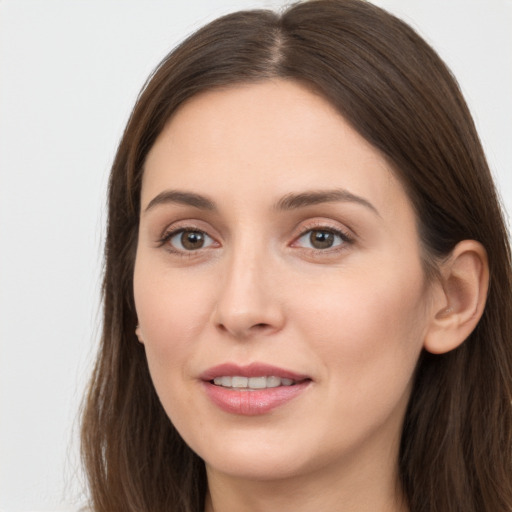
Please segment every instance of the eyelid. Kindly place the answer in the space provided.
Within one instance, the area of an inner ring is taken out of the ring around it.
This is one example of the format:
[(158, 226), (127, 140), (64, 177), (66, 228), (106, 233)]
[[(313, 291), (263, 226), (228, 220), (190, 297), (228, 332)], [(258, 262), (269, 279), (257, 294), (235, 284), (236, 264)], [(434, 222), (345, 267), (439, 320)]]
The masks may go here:
[[(188, 252), (195, 252), (200, 250), (205, 249), (215, 244), (215, 240), (206, 232), (193, 229), (188, 229), (180, 229), (176, 231), (172, 232), (165, 236), (165, 238), (169, 244), (175, 249), (179, 251)], [(195, 249), (191, 249), (189, 250), (183, 247), (178, 247), (172, 242), (176, 237), (181, 237), (185, 233), (197, 233), (203, 236), (204, 241), (208, 245), (203, 245)], [(206, 238), (210, 240), (210, 243), (206, 242)]]
[[(347, 242), (344, 236), (340, 233), (336, 231), (324, 229), (325, 230), (316, 229), (312, 229), (305, 232), (304, 234), (297, 238), (294, 245), (305, 248), (311, 250), (319, 250), (323, 252), (328, 250), (335, 249)], [(331, 234), (333, 237), (339, 239), (333, 241), (332, 245), (329, 246), (322, 249), (318, 247), (310, 246), (306, 246), (306, 240), (309, 235), (310, 241), (314, 232), (322, 233), (322, 232)], [(303, 238), (305, 241), (299, 244)]]
[[(192, 220), (181, 220), (173, 223), (165, 227), (165, 228), (158, 237), (156, 243), (158, 248), (166, 246), (166, 249), (174, 254), (190, 256), (200, 252), (204, 249), (208, 249), (212, 247), (212, 245), (220, 246), (216, 236), (211, 234), (212, 230), (199, 225), (203, 223)], [(195, 250), (180, 249), (170, 244), (170, 240), (175, 236), (186, 231), (201, 233), (213, 241), (214, 242), (205, 247), (201, 247)]]
[[(293, 237), (293, 241), (289, 246), (320, 253), (326, 253), (345, 249), (347, 245), (352, 245), (355, 241), (355, 236), (352, 231), (345, 227), (342, 227), (338, 224), (334, 225), (333, 221), (318, 219), (301, 224), (298, 234)], [(328, 248), (322, 249), (304, 247), (297, 244), (299, 240), (312, 231), (323, 231), (330, 232), (341, 238), (342, 243), (333, 246)]]
[(343, 225), (336, 221), (320, 218), (298, 223), (300, 224), (294, 230), (295, 232), (294, 239), (296, 239), (308, 232), (314, 230), (323, 230), (338, 233), (348, 240), (355, 240), (356, 236), (357, 236), (353, 230)]
[[(294, 230), (295, 234), (289, 246), (305, 250), (311, 252), (324, 253), (335, 252), (343, 250), (355, 242), (356, 236), (352, 230), (344, 226), (340, 226), (339, 222), (328, 219), (318, 218), (299, 223)], [(167, 245), (167, 250), (178, 255), (192, 256), (196, 253), (209, 249), (213, 246), (216, 248), (221, 246), (215, 233), (211, 234), (215, 230), (204, 227), (203, 222), (189, 219), (174, 222), (167, 226), (161, 233), (156, 242), (158, 248)], [(342, 242), (330, 247), (321, 249), (312, 247), (308, 248), (298, 244), (298, 241), (308, 233), (315, 230), (330, 232), (341, 238)], [(168, 243), (175, 236), (185, 231), (198, 232), (203, 234), (207, 237), (212, 240), (212, 243), (194, 250), (180, 249)]]

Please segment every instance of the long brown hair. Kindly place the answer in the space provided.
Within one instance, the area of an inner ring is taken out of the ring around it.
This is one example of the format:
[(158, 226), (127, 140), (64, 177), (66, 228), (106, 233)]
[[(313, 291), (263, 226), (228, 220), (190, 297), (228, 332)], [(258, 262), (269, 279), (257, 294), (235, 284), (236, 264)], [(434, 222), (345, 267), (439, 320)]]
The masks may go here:
[(421, 354), (404, 424), (399, 459), (401, 485), (411, 512), (503, 512), (512, 510), (512, 290), (511, 257), (504, 223), (491, 176), (470, 114), (453, 76), (435, 52), (407, 25), (384, 11), (362, 0), (317, 0), (294, 5), (280, 15), (269, 11), (238, 12), (218, 19), (195, 33), (165, 58), (143, 88), (120, 143), (111, 174), (103, 292), (104, 312), (102, 343), (83, 412), (82, 442), (83, 458), (88, 476), (94, 512), (197, 512), (203, 509), (206, 484), (204, 465), (178, 435), (159, 402), (151, 382), (143, 348), (134, 334), (137, 322), (133, 298), (132, 281), (139, 217), (141, 182), (145, 157), (169, 118), (183, 101), (202, 91), (232, 84), (281, 77), (307, 83), (332, 103), (352, 126), (387, 158), (409, 194), (417, 215), (427, 276), (435, 279), (436, 261), (463, 239), (477, 239), (489, 252), (490, 286), (485, 312), (476, 329), (458, 349), (443, 355)]

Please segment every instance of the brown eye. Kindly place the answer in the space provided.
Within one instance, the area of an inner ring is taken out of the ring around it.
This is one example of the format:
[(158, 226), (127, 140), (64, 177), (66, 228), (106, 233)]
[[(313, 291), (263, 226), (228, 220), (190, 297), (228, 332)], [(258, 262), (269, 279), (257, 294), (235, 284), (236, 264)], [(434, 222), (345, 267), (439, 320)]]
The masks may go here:
[(310, 249), (319, 250), (325, 250), (341, 246), (347, 243), (350, 243), (351, 239), (343, 233), (335, 229), (320, 228), (316, 229), (311, 229), (303, 233), (297, 240), (294, 245)]
[(310, 234), (310, 240), (311, 246), (317, 249), (325, 249), (329, 248), (333, 246), (335, 241), (335, 237), (334, 233), (328, 231), (316, 230), (312, 230)]
[(184, 248), (188, 250), (192, 250), (201, 248), (204, 244), (204, 234), (200, 232), (188, 231), (184, 231), (181, 235), (181, 243)]
[(174, 233), (173, 235), (169, 237), (169, 244), (176, 249), (182, 251), (192, 251), (202, 249), (208, 247), (214, 243), (213, 239), (205, 233), (201, 231), (188, 229), (184, 229)]

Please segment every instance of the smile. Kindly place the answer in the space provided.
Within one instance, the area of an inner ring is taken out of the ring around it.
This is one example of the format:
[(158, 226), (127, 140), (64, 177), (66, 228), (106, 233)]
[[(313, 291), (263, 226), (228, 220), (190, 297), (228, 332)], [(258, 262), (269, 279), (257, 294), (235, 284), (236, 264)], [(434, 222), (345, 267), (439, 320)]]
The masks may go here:
[(230, 363), (226, 363), (214, 367), (202, 373), (200, 378), (204, 392), (212, 403), (226, 413), (237, 415), (248, 416), (264, 415), (295, 400), (305, 392), (314, 383), (309, 376), (297, 373), (271, 365), (260, 363), (255, 363), (245, 366)]
[(216, 386), (220, 386), (224, 388), (230, 389), (254, 391), (263, 389), (276, 388), (282, 386), (291, 386), (297, 383), (295, 380), (287, 378), (283, 378), (276, 376), (258, 376), (254, 377), (236, 376), (220, 376), (213, 379), (213, 382)]

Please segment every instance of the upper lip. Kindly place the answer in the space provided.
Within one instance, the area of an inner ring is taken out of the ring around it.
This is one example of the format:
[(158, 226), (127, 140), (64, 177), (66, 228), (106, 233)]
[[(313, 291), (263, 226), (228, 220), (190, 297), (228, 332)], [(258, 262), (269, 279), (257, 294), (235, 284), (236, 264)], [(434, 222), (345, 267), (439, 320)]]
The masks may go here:
[(290, 379), (296, 381), (301, 381), (309, 379), (311, 378), (309, 376), (281, 368), (268, 364), (255, 362), (248, 365), (239, 365), (232, 363), (225, 363), (209, 368), (200, 375), (200, 379), (204, 381), (211, 381), (217, 377), (228, 376), (259, 377), (257, 376), (272, 376)]

